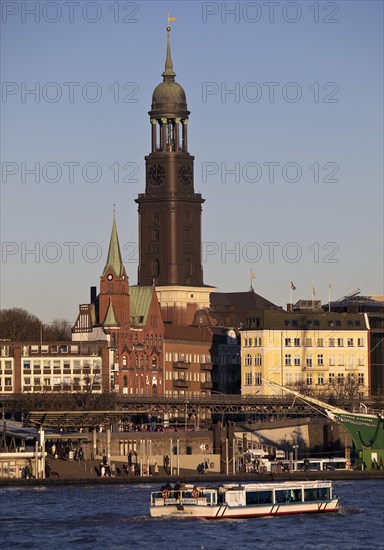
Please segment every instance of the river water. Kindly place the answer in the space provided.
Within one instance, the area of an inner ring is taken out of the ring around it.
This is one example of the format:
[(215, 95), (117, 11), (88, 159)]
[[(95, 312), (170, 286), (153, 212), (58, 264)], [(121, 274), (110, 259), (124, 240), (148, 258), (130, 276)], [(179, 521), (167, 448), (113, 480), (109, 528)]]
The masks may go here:
[(149, 493), (160, 487), (155, 484), (26, 487), (18, 488), (6, 487), (0, 488), (0, 549), (5, 550), (18, 548), (29, 549), (39, 548), (56, 549), (122, 549), (149, 550), (178, 549), (221, 550), (227, 549), (244, 550), (259, 548), (275, 550), (308, 549), (324, 550), (333, 549), (363, 550), (384, 549), (384, 480), (374, 481), (334, 481), (334, 493), (341, 499), (340, 513), (216, 521), (185, 519), (152, 519), (149, 515)]

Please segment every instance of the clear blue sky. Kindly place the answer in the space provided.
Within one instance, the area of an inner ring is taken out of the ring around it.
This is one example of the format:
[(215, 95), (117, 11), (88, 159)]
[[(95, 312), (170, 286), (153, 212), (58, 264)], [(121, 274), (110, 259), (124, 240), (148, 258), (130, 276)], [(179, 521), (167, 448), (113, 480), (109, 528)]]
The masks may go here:
[[(305, 2), (278, 2), (274, 9), (262, 2), (81, 2), (65, 6), (65, 2), (2, 2), (1, 75), (3, 84), (1, 110), (1, 234), (2, 248), (0, 308), (24, 307), (47, 322), (59, 316), (74, 321), (80, 304), (89, 301), (89, 285), (98, 285), (109, 240), (114, 202), (121, 245), (131, 285), (137, 283), (137, 253), (138, 225), (135, 199), (144, 189), (144, 157), (150, 150), (149, 110), (153, 88), (160, 82), (165, 60), (167, 13), (178, 18), (172, 25), (172, 55), (178, 82), (185, 88), (190, 111), (189, 149), (195, 156), (195, 188), (206, 200), (203, 212), (204, 280), (222, 291), (248, 290), (250, 269), (257, 275), (253, 282), (256, 291), (273, 302), (286, 306), (291, 279), (297, 287), (293, 299), (310, 298), (313, 279), (317, 298), (327, 301), (330, 280), (334, 299), (360, 287), (364, 294), (383, 294), (383, 156), (383, 3), (378, 1)], [(38, 163), (39, 182), (27, 171)], [(226, 13), (222, 6), (237, 10), (235, 14)], [(35, 96), (25, 92), (38, 85)], [(37, 14), (25, 13), (36, 5)]]

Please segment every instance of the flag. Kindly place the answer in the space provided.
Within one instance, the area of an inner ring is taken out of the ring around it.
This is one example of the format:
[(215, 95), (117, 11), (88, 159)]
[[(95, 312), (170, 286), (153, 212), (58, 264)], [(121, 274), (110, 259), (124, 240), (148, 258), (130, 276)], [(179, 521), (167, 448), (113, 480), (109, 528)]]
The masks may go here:
[(312, 294), (314, 298), (316, 295), (315, 287), (313, 285), (312, 290)]
[(168, 16), (168, 23), (172, 21), (176, 21), (176, 17), (172, 17)]
[(296, 287), (292, 281), (291, 282), (291, 286), (290, 284), (291, 290), (296, 290)]
[(253, 279), (257, 278), (256, 277), (256, 273), (255, 275), (251, 270), (251, 275), (249, 276)]

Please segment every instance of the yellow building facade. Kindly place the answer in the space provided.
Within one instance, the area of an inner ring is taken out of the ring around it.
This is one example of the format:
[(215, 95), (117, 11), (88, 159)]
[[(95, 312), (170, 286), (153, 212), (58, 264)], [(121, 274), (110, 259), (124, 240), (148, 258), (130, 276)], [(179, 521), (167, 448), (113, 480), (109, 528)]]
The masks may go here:
[(313, 312), (305, 313), (262, 310), (249, 313), (246, 327), (241, 332), (241, 395), (273, 395), (275, 391), (266, 384), (267, 380), (296, 389), (319, 395), (333, 394), (337, 397), (359, 395), (367, 395), (369, 391), (369, 323), (367, 315), (357, 314), (344, 314)]

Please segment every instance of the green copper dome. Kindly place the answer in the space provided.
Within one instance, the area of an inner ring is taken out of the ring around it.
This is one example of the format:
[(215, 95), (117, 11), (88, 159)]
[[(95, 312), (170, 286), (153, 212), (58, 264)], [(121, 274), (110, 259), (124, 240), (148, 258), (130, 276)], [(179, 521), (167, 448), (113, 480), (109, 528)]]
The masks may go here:
[(165, 69), (162, 74), (164, 80), (155, 89), (152, 96), (151, 114), (154, 112), (158, 112), (165, 115), (168, 114), (177, 114), (181, 116), (188, 116), (189, 113), (187, 107), (186, 95), (184, 90), (181, 85), (174, 81), (176, 74), (173, 69), (173, 64), (171, 56), (170, 37), (169, 29), (168, 31), (167, 40), (167, 52), (166, 56)]
[(155, 89), (153, 93), (152, 100), (152, 110), (161, 110), (165, 109), (170, 106), (179, 108), (177, 109), (187, 110), (186, 95), (184, 89), (176, 82), (167, 80), (159, 84)]

